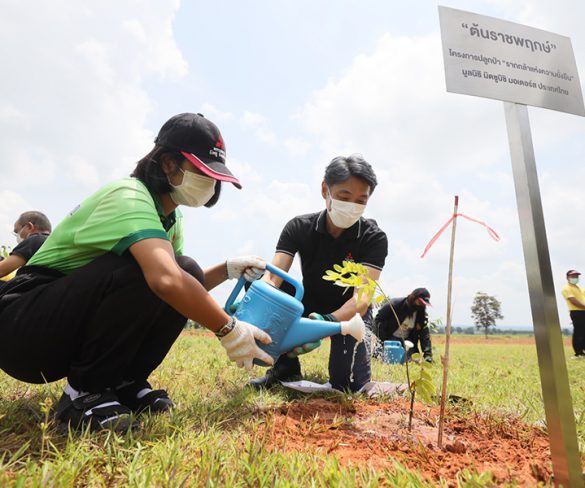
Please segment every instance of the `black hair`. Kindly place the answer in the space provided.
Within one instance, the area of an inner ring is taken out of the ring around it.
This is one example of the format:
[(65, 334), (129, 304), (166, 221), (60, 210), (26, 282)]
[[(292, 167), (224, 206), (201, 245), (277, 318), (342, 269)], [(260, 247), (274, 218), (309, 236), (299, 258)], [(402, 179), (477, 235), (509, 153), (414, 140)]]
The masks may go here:
[[(165, 158), (170, 159), (174, 164), (179, 169), (185, 158), (181, 153), (160, 145), (155, 145), (155, 147), (144, 157), (139, 161), (130, 176), (139, 179), (147, 187), (150, 192), (158, 195), (172, 192), (173, 189), (169, 181), (167, 176), (164, 172), (160, 163)], [(214, 206), (219, 199), (221, 192), (221, 181), (216, 180), (215, 191), (213, 195), (210, 199), (204, 206), (210, 208)]]
[(346, 157), (339, 156), (333, 159), (325, 169), (324, 179), (329, 189), (334, 185), (345, 181), (352, 176), (359, 178), (367, 182), (370, 188), (370, 195), (377, 185), (377, 179), (372, 167), (361, 155), (356, 153)]
[(53, 230), (50, 222), (46, 215), (41, 212), (37, 211), (28, 211), (21, 214), (17, 220), (17, 223), (23, 226), (30, 222), (40, 231), (49, 233)]

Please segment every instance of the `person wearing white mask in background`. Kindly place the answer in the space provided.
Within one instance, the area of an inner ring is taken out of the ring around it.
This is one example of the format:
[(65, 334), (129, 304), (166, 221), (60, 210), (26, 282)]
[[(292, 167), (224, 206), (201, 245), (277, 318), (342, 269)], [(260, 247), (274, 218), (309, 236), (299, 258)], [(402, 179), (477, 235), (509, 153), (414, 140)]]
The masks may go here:
[[(388, 251), (387, 237), (374, 220), (362, 216), (377, 184), (376, 176), (370, 164), (358, 153), (346, 157), (335, 157), (326, 168), (321, 190), (326, 209), (318, 212), (295, 217), (287, 223), (281, 234), (272, 263), (285, 271), (289, 270), (297, 253), (300, 257), (304, 292), (303, 302), (305, 315), (311, 318), (337, 322), (350, 319), (359, 312), (368, 326), (371, 322), (372, 314), (365, 295), (359, 303), (356, 289), (346, 293), (344, 288), (335, 286), (322, 278), (326, 271), (345, 260), (363, 264), (368, 269), (369, 277), (375, 280), (379, 279)], [(364, 342), (358, 345), (352, 372), (352, 364), (355, 341), (353, 337), (340, 335), (331, 336), (331, 350), (329, 360), (329, 376), (331, 385), (336, 389), (358, 391), (371, 379), (370, 355)], [(311, 351), (320, 345), (319, 341), (301, 347), (281, 356), (265, 376), (251, 381), (250, 386), (257, 388), (269, 388), (281, 382), (301, 379), (301, 370), (298, 355)], [(267, 272), (263, 279), (284, 290), (290, 286), (279, 278)]]
[(68, 382), (56, 408), (56, 420), (73, 428), (128, 430), (138, 425), (131, 412), (166, 412), (174, 406), (165, 390), (153, 390), (147, 379), (163, 360), (189, 318), (215, 332), (230, 359), (240, 367), (251, 369), (255, 357), (271, 365), (272, 358), (258, 347), (256, 341), (271, 343), (270, 336), (254, 326), (230, 317), (207, 292), (227, 279), (237, 279), (243, 274), (251, 281), (265, 269), (265, 262), (254, 256), (232, 258), (204, 270), (191, 258), (183, 256), (183, 225), (179, 205), (212, 207), (219, 199), (222, 183), (227, 182), (241, 189), (241, 184), (226, 166), (224, 142), (218, 128), (201, 114), (183, 113), (170, 118), (161, 128), (152, 151), (138, 162), (131, 176), (108, 184), (78, 205), (53, 231), (41, 248), (13, 279), (0, 287), (0, 368), (16, 379), (31, 383), (45, 383), (67, 378)]
[(8, 257), (0, 256), (0, 280), (6, 280), (16, 270), (26, 264), (42, 245), (49, 235), (51, 231), (51, 224), (46, 215), (38, 211), (28, 211), (21, 214), (14, 224), (14, 228), (13, 232), (18, 244), (13, 248)]
[(578, 285), (580, 273), (575, 270), (570, 270), (566, 272), (567, 283), (562, 290), (562, 294), (566, 302), (574, 328), (573, 330), (572, 343), (575, 355), (573, 358), (585, 358), (585, 289)]

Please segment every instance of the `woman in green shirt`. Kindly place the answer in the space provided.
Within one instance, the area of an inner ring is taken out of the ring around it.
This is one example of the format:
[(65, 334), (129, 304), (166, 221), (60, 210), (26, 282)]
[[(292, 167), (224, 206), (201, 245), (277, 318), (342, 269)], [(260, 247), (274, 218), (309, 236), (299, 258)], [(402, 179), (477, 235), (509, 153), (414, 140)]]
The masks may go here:
[(14, 279), (0, 289), (0, 368), (17, 379), (33, 383), (51, 382), (66, 377), (68, 383), (56, 409), (57, 420), (74, 428), (89, 424), (92, 429), (112, 428), (123, 431), (133, 427), (131, 411), (168, 411), (173, 405), (165, 390), (153, 390), (147, 380), (152, 371), (160, 364), (189, 318), (215, 332), (229, 356), (238, 366), (250, 369), (255, 358), (271, 363), (271, 358), (257, 346), (256, 340), (269, 344), (270, 337), (252, 325), (230, 317), (207, 292), (227, 279), (237, 278), (243, 274), (251, 280), (264, 270), (265, 262), (254, 256), (233, 258), (204, 270), (192, 259), (183, 255), (183, 228), (179, 205), (211, 207), (219, 200), (222, 182), (228, 182), (241, 189), (241, 184), (225, 165), (225, 146), (218, 128), (200, 114), (184, 113), (173, 117), (161, 128), (152, 151), (138, 163), (131, 177), (109, 183), (80, 204), (55, 229), (40, 249)]

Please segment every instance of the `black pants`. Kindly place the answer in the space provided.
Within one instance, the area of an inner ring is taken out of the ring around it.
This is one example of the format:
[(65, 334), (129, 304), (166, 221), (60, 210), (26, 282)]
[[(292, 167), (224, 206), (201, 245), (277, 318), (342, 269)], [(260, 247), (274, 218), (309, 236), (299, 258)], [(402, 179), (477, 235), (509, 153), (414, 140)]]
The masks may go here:
[[(371, 378), (371, 366), (370, 357), (366, 350), (365, 341), (359, 344), (353, 361), (354, 347), (357, 341), (351, 336), (345, 336), (338, 334), (331, 337), (331, 349), (329, 359), (329, 381), (334, 388), (340, 390), (348, 390), (355, 392), (361, 389)], [(299, 358), (290, 358), (283, 354), (277, 361), (278, 366), (274, 365), (282, 375), (296, 375), (301, 373), (300, 363)], [(353, 364), (353, 376), (352, 373), (352, 362)]]
[[(150, 290), (138, 265), (131, 255), (119, 256), (109, 252), (70, 274), (48, 283), (37, 286), (0, 310), (0, 368), (16, 379), (31, 383), (51, 382), (66, 377), (73, 388), (90, 392), (98, 392), (118, 385), (124, 380), (145, 380), (162, 361), (184, 327), (186, 318), (160, 299)], [(203, 271), (195, 261), (186, 257), (177, 257), (178, 264), (202, 283), (204, 279)]]
[(570, 316), (574, 327), (572, 339), (572, 345), (576, 356), (577, 355), (585, 355), (585, 310), (570, 311)]

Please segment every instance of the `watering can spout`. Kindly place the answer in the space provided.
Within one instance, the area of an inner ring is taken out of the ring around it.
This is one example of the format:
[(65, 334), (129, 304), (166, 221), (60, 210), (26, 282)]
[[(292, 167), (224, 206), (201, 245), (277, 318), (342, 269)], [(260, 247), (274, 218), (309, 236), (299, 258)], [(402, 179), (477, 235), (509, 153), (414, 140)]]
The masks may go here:
[(364, 340), (365, 332), (365, 325), (361, 316), (357, 312), (354, 317), (350, 321), (341, 321), (341, 335), (350, 335), (354, 337), (358, 342), (362, 342)]
[(351, 335), (359, 342), (363, 341), (365, 333), (365, 325), (361, 316), (357, 313), (350, 321), (334, 322), (301, 318), (292, 323), (288, 333), (281, 343), (282, 352), (287, 352), (295, 347), (308, 343), (317, 341), (326, 337), (338, 334), (347, 335)]

